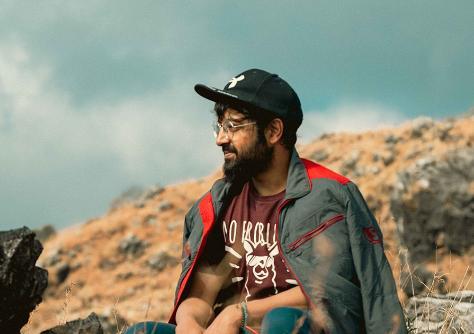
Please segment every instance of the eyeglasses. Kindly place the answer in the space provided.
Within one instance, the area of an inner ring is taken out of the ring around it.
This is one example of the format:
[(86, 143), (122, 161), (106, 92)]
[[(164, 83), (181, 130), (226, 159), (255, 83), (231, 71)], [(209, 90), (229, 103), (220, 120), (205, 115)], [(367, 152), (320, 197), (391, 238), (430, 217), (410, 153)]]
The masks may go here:
[(241, 124), (235, 125), (231, 120), (227, 119), (226, 119), (221, 123), (217, 122), (213, 122), (212, 127), (215, 138), (217, 138), (219, 134), (221, 129), (223, 130), (225, 135), (227, 139), (231, 139), (233, 135), (234, 132), (238, 130), (238, 129), (249, 125), (256, 124), (256, 122), (252, 122)]

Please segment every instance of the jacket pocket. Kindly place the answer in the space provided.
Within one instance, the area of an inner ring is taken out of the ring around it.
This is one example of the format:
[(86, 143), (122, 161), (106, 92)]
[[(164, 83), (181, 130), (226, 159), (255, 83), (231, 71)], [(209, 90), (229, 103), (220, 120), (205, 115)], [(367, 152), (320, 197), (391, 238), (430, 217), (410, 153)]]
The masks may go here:
[(288, 247), (289, 251), (292, 251), (296, 249), (305, 243), (324, 231), (331, 226), (340, 221), (344, 219), (346, 217), (342, 214), (338, 214), (330, 218), (315, 228), (309, 231), (300, 237), (289, 244)]

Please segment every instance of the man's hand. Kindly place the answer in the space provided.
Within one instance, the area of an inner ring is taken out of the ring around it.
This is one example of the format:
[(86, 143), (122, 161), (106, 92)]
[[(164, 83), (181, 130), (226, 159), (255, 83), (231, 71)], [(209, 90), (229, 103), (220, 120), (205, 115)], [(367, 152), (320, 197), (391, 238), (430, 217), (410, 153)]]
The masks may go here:
[(204, 328), (200, 326), (197, 322), (190, 320), (191, 321), (183, 322), (177, 324), (175, 331), (176, 334), (203, 334), (204, 332)]
[(190, 297), (182, 302), (176, 313), (176, 321), (177, 325), (176, 332), (178, 334), (202, 334), (206, 325), (213, 316), (213, 312), (211, 307), (209, 303), (199, 298), (194, 297)]
[[(228, 276), (230, 271), (226, 261), (225, 261), (216, 266), (211, 266), (205, 263), (200, 263), (192, 279), (189, 293), (187, 298), (179, 305), (176, 314), (176, 318), (177, 328), (176, 333), (181, 334), (192, 334), (197, 333), (201, 334), (214, 317), (213, 306), (217, 296)], [(221, 333), (228, 333), (225, 331), (218, 331)]]
[(222, 310), (219, 314), (205, 331), (204, 334), (218, 334), (223, 333), (234, 334), (238, 334), (242, 319), (242, 312), (240, 304), (228, 305), (224, 310)]

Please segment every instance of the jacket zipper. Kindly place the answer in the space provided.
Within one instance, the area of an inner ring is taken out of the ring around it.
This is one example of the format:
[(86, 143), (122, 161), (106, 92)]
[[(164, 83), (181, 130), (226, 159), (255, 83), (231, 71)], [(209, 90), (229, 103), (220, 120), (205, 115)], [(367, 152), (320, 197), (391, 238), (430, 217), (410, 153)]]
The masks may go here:
[(285, 205), (286, 206), (291, 200), (292, 199), (287, 199), (280, 205), (278, 209), (277, 220), (278, 225), (276, 231), (276, 236), (278, 248), (281, 255), (284, 260), (287, 267), (297, 282), (307, 301), (309, 307), (316, 307), (314, 304), (311, 300), (310, 296), (306, 293), (300, 280), (291, 267), (288, 260), (285, 256), (281, 246), (281, 243), (279, 237), (279, 229), (281, 212)]
[(293, 251), (294, 250), (299, 247), (306, 242), (313, 238), (317, 235), (321, 233), (334, 224), (344, 219), (344, 215), (343, 214), (339, 214), (327, 220), (319, 226), (316, 228), (308, 232), (291, 243), (289, 245), (289, 250)]

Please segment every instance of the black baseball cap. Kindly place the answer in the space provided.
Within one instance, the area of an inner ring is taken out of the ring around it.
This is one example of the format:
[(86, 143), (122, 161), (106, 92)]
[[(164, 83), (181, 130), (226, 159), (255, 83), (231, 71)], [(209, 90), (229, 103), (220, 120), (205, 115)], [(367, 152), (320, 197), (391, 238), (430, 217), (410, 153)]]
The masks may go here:
[(214, 87), (210, 87), (203, 84), (196, 84), (194, 88), (197, 93), (203, 97), (212, 101), (225, 103), (231, 106), (247, 108), (254, 110), (263, 110), (274, 114), (284, 121), (292, 123), (298, 127), (301, 124), (303, 116), (300, 101), (296, 93), (289, 84), (277, 75), (258, 69), (251, 69), (243, 72), (230, 79), (222, 90)]

